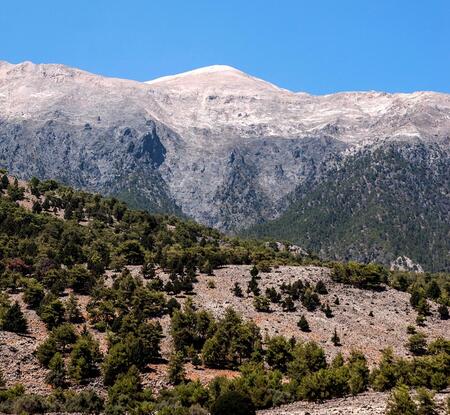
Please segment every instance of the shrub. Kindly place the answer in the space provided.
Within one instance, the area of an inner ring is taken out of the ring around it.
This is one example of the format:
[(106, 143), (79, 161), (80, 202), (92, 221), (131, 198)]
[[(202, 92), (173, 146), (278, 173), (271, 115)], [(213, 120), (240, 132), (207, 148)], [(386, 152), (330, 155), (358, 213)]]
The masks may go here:
[(211, 411), (211, 415), (255, 415), (256, 413), (255, 407), (251, 399), (246, 395), (240, 392), (236, 391), (228, 391), (219, 396), (212, 406)]

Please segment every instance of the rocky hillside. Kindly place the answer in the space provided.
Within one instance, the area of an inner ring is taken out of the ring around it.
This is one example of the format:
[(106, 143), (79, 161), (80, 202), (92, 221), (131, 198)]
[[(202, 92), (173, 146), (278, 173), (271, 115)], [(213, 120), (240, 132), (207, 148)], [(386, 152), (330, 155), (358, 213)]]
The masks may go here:
[[(390, 94), (374, 92), (348, 93), (320, 96), (291, 92), (227, 66), (213, 66), (144, 83), (103, 77), (60, 65), (37, 65), (27, 62), (17, 65), (1, 62), (0, 70), (0, 164), (13, 173), (25, 177), (55, 178), (70, 185), (120, 197), (133, 205), (154, 211), (184, 214), (210, 226), (232, 232), (279, 217), (295, 201), (316, 197), (310, 191), (310, 184), (328, 180), (334, 169), (348, 158), (353, 161), (361, 148), (371, 151), (395, 144), (410, 154), (405, 159), (413, 171), (416, 165), (415, 146), (431, 152), (438, 166), (445, 163), (449, 146), (450, 124), (450, 95), (430, 92), (407, 94)], [(307, 244), (326, 253), (337, 252), (342, 257), (387, 259), (391, 256), (405, 255), (419, 261), (404, 243), (381, 246), (395, 250), (380, 256), (375, 250), (376, 238), (355, 246), (330, 244), (324, 241)], [(448, 202), (448, 194), (435, 194), (432, 186), (430, 191), (435, 197), (419, 201), (418, 212), (429, 212), (422, 225), (427, 239), (441, 238), (433, 230)], [(388, 206), (391, 222), (399, 222), (399, 212), (407, 210), (407, 199), (401, 198)], [(370, 208), (362, 223), (368, 234), (382, 232)], [(392, 170), (391, 180), (377, 181), (382, 194), (401, 187)], [(428, 176), (436, 174), (434, 163), (427, 163)], [(425, 255), (430, 255), (430, 248), (424, 243), (420, 246)], [(347, 227), (346, 220), (332, 224), (337, 228)], [(301, 241), (306, 237), (287, 234), (283, 236)], [(437, 255), (450, 251), (447, 244)], [(332, 200), (341, 197), (333, 193)]]

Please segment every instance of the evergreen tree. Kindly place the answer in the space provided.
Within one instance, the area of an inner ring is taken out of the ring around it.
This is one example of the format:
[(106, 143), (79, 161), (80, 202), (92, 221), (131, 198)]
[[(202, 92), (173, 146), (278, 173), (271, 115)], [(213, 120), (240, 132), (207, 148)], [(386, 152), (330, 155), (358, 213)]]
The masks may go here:
[(108, 400), (105, 409), (105, 413), (108, 415), (120, 415), (130, 413), (138, 413), (137, 409), (144, 398), (140, 376), (138, 369), (133, 365), (127, 372), (119, 375), (113, 386), (108, 389)]
[(83, 320), (78, 304), (78, 302), (74, 294), (72, 293), (71, 292), (65, 306), (67, 320), (72, 323), (78, 323)]
[(287, 295), (282, 304), (283, 311), (288, 312), (294, 312), (296, 309), (295, 303), (290, 295)]
[(17, 301), (8, 308), (3, 317), (2, 328), (3, 330), (18, 333), (27, 333), (28, 325), (25, 317), (22, 311), (18, 302)]
[(235, 282), (233, 287), (232, 291), (235, 296), (240, 298), (243, 297), (243, 294), (241, 286), (240, 287), (239, 283)]
[(304, 315), (301, 315), (301, 316), (297, 324), (301, 331), (306, 332), (310, 332), (310, 329), (309, 324), (307, 320)]
[(331, 339), (332, 342), (335, 347), (341, 346), (341, 344), (339, 336), (338, 336), (336, 328), (335, 327), (333, 335)]
[(9, 184), (9, 180), (7, 175), (5, 174), (4, 174), (1, 179), (0, 186), (1, 184), (1, 189), (7, 189)]
[(64, 361), (62, 355), (57, 351), (52, 358), (49, 363), (49, 371), (46, 377), (46, 382), (55, 387), (62, 387), (65, 385), (66, 377), (66, 371)]
[(64, 321), (65, 309), (64, 305), (59, 299), (55, 299), (46, 304), (40, 306), (39, 315), (46, 325), (50, 330), (59, 325)]
[(254, 296), (253, 304), (255, 308), (256, 311), (261, 312), (269, 312), (270, 310), (270, 302), (268, 298), (264, 296), (256, 296), (255, 298)]
[(438, 299), (439, 298), (441, 294), (441, 290), (438, 284), (435, 280), (432, 280), (428, 285), (426, 291), (426, 295), (430, 298), (434, 300)]
[(249, 283), (248, 284), (247, 293), (253, 293), (254, 296), (258, 296), (260, 295), (260, 291), (256, 277), (252, 276), (252, 277)]
[(37, 213), (38, 214), (42, 212), (42, 207), (39, 201), (35, 201), (32, 206), (32, 211), (33, 213)]
[(180, 352), (176, 352), (171, 355), (169, 362), (168, 371), (168, 379), (172, 384), (177, 385), (185, 381), (185, 377), (184, 360), (183, 354)]
[(69, 376), (78, 383), (82, 383), (87, 379), (95, 375), (97, 371), (97, 365), (100, 359), (99, 344), (88, 334), (86, 334), (79, 337), (79, 338), (75, 344), (70, 355), (70, 359), (68, 369)]
[(324, 282), (321, 280), (320, 280), (316, 283), (315, 290), (318, 294), (324, 295), (329, 293), (328, 292)]
[(288, 340), (281, 336), (276, 336), (267, 339), (266, 344), (266, 348), (265, 355), (267, 364), (273, 369), (277, 369), (284, 373), (287, 371), (287, 367), (288, 363), (292, 360), (292, 349), (291, 345)]
[(441, 320), (448, 320), (449, 318), (449, 311), (447, 306), (443, 304), (440, 304), (438, 308), (438, 312)]
[(201, 361), (199, 354), (195, 352), (192, 357), (191, 359), (192, 363), (196, 369), (200, 366), (202, 362)]
[(44, 287), (34, 279), (30, 279), (27, 284), (23, 294), (23, 298), (29, 307), (33, 309), (37, 309), (45, 296)]
[(330, 306), (328, 302), (326, 304), (322, 306), (322, 309), (324, 313), (327, 318), (332, 318), (333, 316), (333, 314)]
[(434, 394), (424, 388), (420, 388), (417, 390), (418, 410), (417, 415), (438, 415), (436, 403), (434, 401)]
[(389, 399), (386, 411), (386, 415), (416, 415), (418, 414), (416, 405), (412, 399), (409, 393), (408, 387), (404, 385), (400, 385), (392, 391)]
[(424, 334), (419, 332), (415, 334), (411, 335), (406, 346), (412, 354), (417, 356), (425, 354), (427, 346), (426, 337)]
[(153, 263), (151, 262), (149, 262), (145, 261), (142, 267), (142, 274), (145, 279), (151, 279), (155, 277), (156, 275), (155, 267)]
[(250, 273), (251, 277), (256, 279), (258, 277), (259, 271), (255, 264), (250, 271)]
[(4, 379), (4, 376), (2, 371), (0, 369), (0, 391), (5, 388), (6, 383)]

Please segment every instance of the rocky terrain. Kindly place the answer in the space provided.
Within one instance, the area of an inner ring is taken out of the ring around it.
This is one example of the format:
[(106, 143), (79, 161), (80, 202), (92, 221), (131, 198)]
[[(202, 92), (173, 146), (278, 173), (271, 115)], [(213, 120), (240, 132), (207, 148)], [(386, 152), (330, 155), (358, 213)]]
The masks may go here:
[[(245, 294), (244, 298), (235, 297), (231, 289), (237, 281), (245, 293), (250, 276), (250, 266), (228, 266), (215, 271), (214, 276), (200, 274), (191, 297), (196, 305), (211, 312), (218, 317), (222, 316), (227, 307), (232, 307), (246, 319), (251, 319), (260, 327), (263, 336), (281, 335), (303, 341), (314, 340), (324, 348), (330, 360), (340, 351), (346, 356), (354, 349), (364, 352), (370, 366), (378, 363), (383, 348), (392, 347), (397, 355), (410, 356), (405, 346), (408, 339), (407, 326), (415, 324), (417, 314), (409, 305), (409, 294), (388, 288), (384, 291), (370, 291), (353, 288), (331, 281), (328, 269), (319, 267), (280, 267), (269, 273), (261, 273), (259, 284), (262, 293), (268, 287), (279, 287), (283, 282), (290, 283), (299, 280), (313, 284), (322, 279), (329, 293), (320, 297), (322, 303), (329, 303), (334, 316), (328, 319), (320, 309), (309, 313), (299, 302), (295, 302), (296, 310), (292, 312), (284, 312), (279, 305), (272, 305), (269, 313), (257, 312), (253, 305), (253, 296)], [(47, 393), (50, 389), (44, 380), (46, 372), (34, 356), (35, 349), (46, 337), (47, 329), (34, 310), (29, 310), (22, 301), (21, 294), (12, 294), (11, 298), (19, 301), (30, 326), (30, 334), (25, 336), (0, 330), (0, 367), (9, 386), (21, 382), (30, 392)], [(450, 320), (440, 320), (437, 315), (436, 304), (431, 304), (432, 316), (427, 318), (426, 326), (420, 329), (430, 340), (440, 337), (446, 337), (450, 331)], [(143, 377), (143, 383), (157, 390), (167, 385), (167, 363), (151, 365)], [(191, 364), (186, 366), (188, 378), (207, 382), (216, 376), (237, 377), (237, 371), (202, 368), (195, 369)], [(162, 342), (162, 358), (168, 359), (172, 350), (172, 346), (169, 334), (170, 320), (166, 315), (161, 321), (165, 337)], [(312, 330), (308, 333), (301, 332), (296, 325), (302, 313), (307, 319)], [(102, 352), (107, 352), (106, 335), (88, 327), (99, 341)], [(86, 306), (90, 300), (88, 296), (76, 295), (82, 314), (86, 316)], [(100, 378), (85, 386), (94, 388), (104, 394), (104, 387)], [(338, 332), (342, 345), (336, 348), (330, 340), (335, 328)], [(140, 275), (140, 267), (129, 267), (133, 275)], [(169, 276), (159, 269), (158, 274), (165, 281)], [(183, 303), (187, 297), (178, 295), (177, 300)], [(116, 274), (109, 270), (110, 283)], [(335, 304), (335, 298), (339, 298), (339, 305)]]
[[(407, 155), (403, 158), (413, 169), (419, 165), (420, 176), (413, 179), (440, 197), (417, 200), (418, 213), (431, 212), (424, 222), (424, 229), (434, 237), (439, 212), (448, 210), (448, 189), (442, 193), (438, 184), (441, 177), (448, 177), (448, 158), (450, 127), (450, 98), (448, 94), (421, 92), (410, 94), (390, 94), (375, 92), (360, 92), (318, 96), (288, 91), (227, 66), (218, 65), (155, 80), (146, 83), (102, 77), (61, 65), (36, 65), (27, 61), (17, 65), (1, 62), (0, 67), (0, 164), (13, 173), (25, 177), (54, 178), (74, 186), (117, 196), (136, 206), (154, 211), (184, 214), (208, 225), (232, 232), (279, 217), (291, 206), (294, 211), (302, 213), (304, 209), (296, 204), (299, 199), (314, 205), (318, 199), (309, 191), (334, 176), (333, 170), (348, 158), (360, 160), (360, 156), (392, 145)], [(361, 260), (374, 257), (387, 264), (400, 255), (406, 255), (428, 269), (438, 271), (448, 266), (447, 262), (422, 264), (404, 241), (391, 247), (393, 251), (386, 255), (386, 247), (378, 249), (372, 235), (380, 230), (373, 219), (377, 212), (369, 212), (368, 216), (359, 218), (368, 235), (357, 247), (343, 240), (338, 255), (342, 259), (349, 257)], [(371, 182), (367, 174), (363, 177), (376, 191), (397, 193), (404, 183), (394, 176), (386, 182)], [(281, 235), (328, 255), (336, 246), (321, 246), (303, 236), (297, 226), (294, 237), (288, 233)], [(395, 217), (410, 204), (409, 199), (399, 199), (401, 210), (391, 200), (387, 202)], [(438, 249), (423, 242), (420, 248), (428, 254)], [(402, 168), (402, 164), (391, 163), (389, 169), (393, 173)], [(449, 254), (446, 243), (436, 254), (441, 256)], [(434, 181), (427, 180), (434, 176), (438, 164), (444, 166)], [(378, 164), (374, 159), (370, 165), (376, 172)], [(373, 255), (377, 249), (385, 254)], [(347, 226), (345, 220), (336, 225)], [(350, 209), (359, 207), (352, 202)], [(332, 194), (333, 201), (340, 194)], [(444, 233), (449, 231), (444, 222)]]
[[(384, 415), (388, 398), (388, 394), (382, 393), (369, 392), (357, 396), (331, 400), (320, 404), (301, 402), (272, 409), (257, 412), (260, 415), (350, 415)], [(448, 395), (445, 393), (436, 394), (435, 400), (439, 407), (439, 414), (445, 414), (445, 401)]]

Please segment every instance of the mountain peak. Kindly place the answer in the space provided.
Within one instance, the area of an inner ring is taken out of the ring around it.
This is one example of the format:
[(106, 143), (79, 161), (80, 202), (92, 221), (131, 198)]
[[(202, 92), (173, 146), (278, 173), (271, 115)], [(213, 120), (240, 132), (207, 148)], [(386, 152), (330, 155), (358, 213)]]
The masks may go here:
[(212, 65), (203, 67), (180, 73), (161, 77), (151, 80), (145, 82), (148, 84), (152, 84), (188, 77), (222, 73), (231, 73), (239, 75), (246, 76), (245, 73), (233, 67), (226, 65)]
[(247, 74), (240, 70), (228, 65), (212, 65), (173, 75), (165, 76), (148, 81), (146, 83), (153, 86), (163, 86), (166, 88), (173, 88), (187, 90), (216, 89), (246, 91), (264, 91), (279, 92), (284, 90), (275, 85), (263, 80)]

